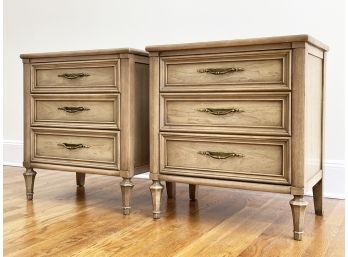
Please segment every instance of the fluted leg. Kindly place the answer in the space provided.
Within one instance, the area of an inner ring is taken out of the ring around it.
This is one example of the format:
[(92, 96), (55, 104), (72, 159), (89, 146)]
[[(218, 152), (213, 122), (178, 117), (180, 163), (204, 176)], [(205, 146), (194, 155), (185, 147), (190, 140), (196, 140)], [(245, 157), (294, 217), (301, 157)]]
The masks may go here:
[(153, 184), (150, 187), (151, 194), (152, 198), (153, 210), (153, 218), (155, 219), (159, 219), (160, 217), (160, 210), (161, 200), (163, 188), (162, 184), (157, 180), (153, 180)]
[(123, 178), (122, 182), (120, 183), (122, 194), (122, 202), (123, 214), (125, 215), (129, 215), (130, 213), (130, 208), (131, 210), (130, 203), (132, 190), (134, 186), (134, 184), (132, 183), (130, 178)]
[(33, 198), (34, 183), (35, 177), (37, 173), (33, 169), (29, 168), (30, 169), (26, 169), (26, 170), (23, 174), (25, 182), (26, 188), (26, 194), (27, 200), (32, 200)]
[(198, 190), (199, 186), (198, 185), (190, 184), (189, 185), (189, 192), (190, 200), (196, 200), (196, 196), (198, 195)]
[(85, 184), (85, 175), (87, 174), (83, 173), (76, 172), (76, 183), (78, 187), (83, 187)]
[(290, 202), (290, 204), (292, 212), (293, 219), (294, 235), (294, 240), (296, 240), (301, 241), (303, 236), (304, 231), (304, 226), (305, 210), (308, 203), (304, 200), (303, 195), (294, 195), (294, 197)]
[(176, 183), (174, 182), (166, 182), (167, 197), (170, 199), (175, 198), (176, 196)]
[(313, 193), (313, 197), (315, 210), (315, 214), (319, 216), (322, 216), (323, 214), (322, 208), (323, 204), (323, 184), (322, 179), (315, 185), (314, 185), (312, 189)]

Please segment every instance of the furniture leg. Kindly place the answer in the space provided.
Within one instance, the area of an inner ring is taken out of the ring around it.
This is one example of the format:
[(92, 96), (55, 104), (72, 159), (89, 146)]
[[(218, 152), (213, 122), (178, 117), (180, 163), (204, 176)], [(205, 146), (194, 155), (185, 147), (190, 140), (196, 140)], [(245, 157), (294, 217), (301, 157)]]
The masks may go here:
[(125, 215), (129, 215), (131, 207), (130, 206), (130, 202), (132, 190), (134, 186), (134, 184), (132, 183), (130, 178), (123, 178), (122, 182), (120, 183), (122, 195), (122, 204), (123, 214)]
[(37, 173), (32, 168), (28, 168), (23, 174), (25, 182), (26, 188), (26, 194), (27, 200), (32, 200), (33, 198), (34, 183), (35, 177)]
[(301, 241), (303, 236), (304, 231), (304, 224), (305, 210), (308, 203), (304, 200), (303, 195), (294, 195), (294, 197), (290, 202), (290, 204), (292, 212), (293, 219), (294, 235), (294, 240), (296, 240)]
[(150, 187), (151, 194), (152, 198), (153, 210), (153, 218), (155, 219), (159, 219), (160, 217), (160, 209), (163, 187), (159, 180), (153, 180), (153, 184)]
[(312, 190), (313, 192), (313, 196), (315, 212), (316, 215), (321, 216), (323, 215), (322, 207), (323, 205), (323, 185), (322, 178), (317, 184), (313, 186)]
[(166, 182), (167, 197), (170, 199), (175, 198), (176, 196), (176, 183), (174, 182)]
[(85, 184), (85, 176), (86, 174), (84, 173), (76, 172), (76, 183), (78, 187), (83, 187)]
[(196, 196), (198, 195), (198, 190), (199, 186), (198, 185), (190, 184), (189, 185), (189, 194), (190, 200), (196, 200)]

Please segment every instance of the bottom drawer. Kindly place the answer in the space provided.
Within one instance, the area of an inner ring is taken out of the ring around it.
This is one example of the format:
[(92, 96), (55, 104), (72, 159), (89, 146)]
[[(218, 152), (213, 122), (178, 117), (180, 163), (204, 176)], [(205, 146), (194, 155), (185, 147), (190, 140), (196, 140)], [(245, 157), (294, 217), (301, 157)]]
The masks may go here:
[(32, 162), (36, 162), (66, 165), (84, 166), (87, 167), (111, 169), (119, 170), (120, 150), (119, 142), (120, 132), (118, 131), (83, 130), (48, 129), (46, 128), (32, 128), (31, 133), (31, 150)]
[(290, 184), (290, 139), (285, 137), (238, 136), (220, 135), (187, 134), (171, 133), (161, 133), (160, 160), (161, 166), (160, 173), (166, 174), (201, 177), (235, 180), (239, 180), (283, 184)]

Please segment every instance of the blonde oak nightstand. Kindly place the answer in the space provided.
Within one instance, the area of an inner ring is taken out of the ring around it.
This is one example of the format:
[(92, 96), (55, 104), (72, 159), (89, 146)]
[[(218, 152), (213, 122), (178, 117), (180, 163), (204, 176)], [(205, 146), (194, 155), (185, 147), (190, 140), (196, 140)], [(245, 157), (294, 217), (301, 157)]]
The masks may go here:
[(22, 54), (24, 69), (24, 157), (25, 177), (27, 199), (32, 201), (35, 175), (34, 168), (76, 172), (76, 181), (78, 186), (84, 186), (85, 173), (91, 173), (122, 177), (121, 188), (124, 214), (129, 214), (131, 193), (133, 186), (131, 179), (135, 173), (141, 172), (149, 162), (148, 139), (148, 53), (138, 50), (125, 48), (117, 49), (29, 54)]
[(153, 218), (159, 218), (161, 198), (163, 187), (160, 181), (166, 181), (168, 197), (175, 197), (175, 182), (190, 184), (190, 198), (195, 199), (198, 185), (203, 185), (290, 194), (294, 196), (290, 203), (293, 215), (294, 239), (302, 240), (306, 202), (303, 197), (307, 189), (313, 188), (315, 211), (317, 215), (322, 215), (323, 112), (325, 73), (325, 54), (327, 46), (307, 35), (289, 36), (199, 43), (150, 46), (146, 48), (150, 56), (150, 177), (154, 181), (150, 188), (153, 201)]

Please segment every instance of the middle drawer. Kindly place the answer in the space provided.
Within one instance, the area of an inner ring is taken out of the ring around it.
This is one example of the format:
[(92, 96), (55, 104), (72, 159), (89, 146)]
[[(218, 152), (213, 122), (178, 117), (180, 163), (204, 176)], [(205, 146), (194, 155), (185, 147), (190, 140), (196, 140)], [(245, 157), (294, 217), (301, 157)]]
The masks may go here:
[(120, 125), (120, 94), (114, 94), (59, 94), (54, 95), (46, 94), (33, 94), (31, 99), (33, 108), (31, 115), (31, 126), (76, 127), (87, 127), (96, 128), (119, 129)]
[(202, 132), (225, 133), (251, 134), (280, 135), (288, 136), (291, 134), (290, 113), (290, 92), (279, 93), (275, 92), (269, 92), (267, 93), (201, 93), (197, 94), (177, 93), (162, 93), (161, 96), (160, 108), (161, 120), (160, 126), (162, 131)]

